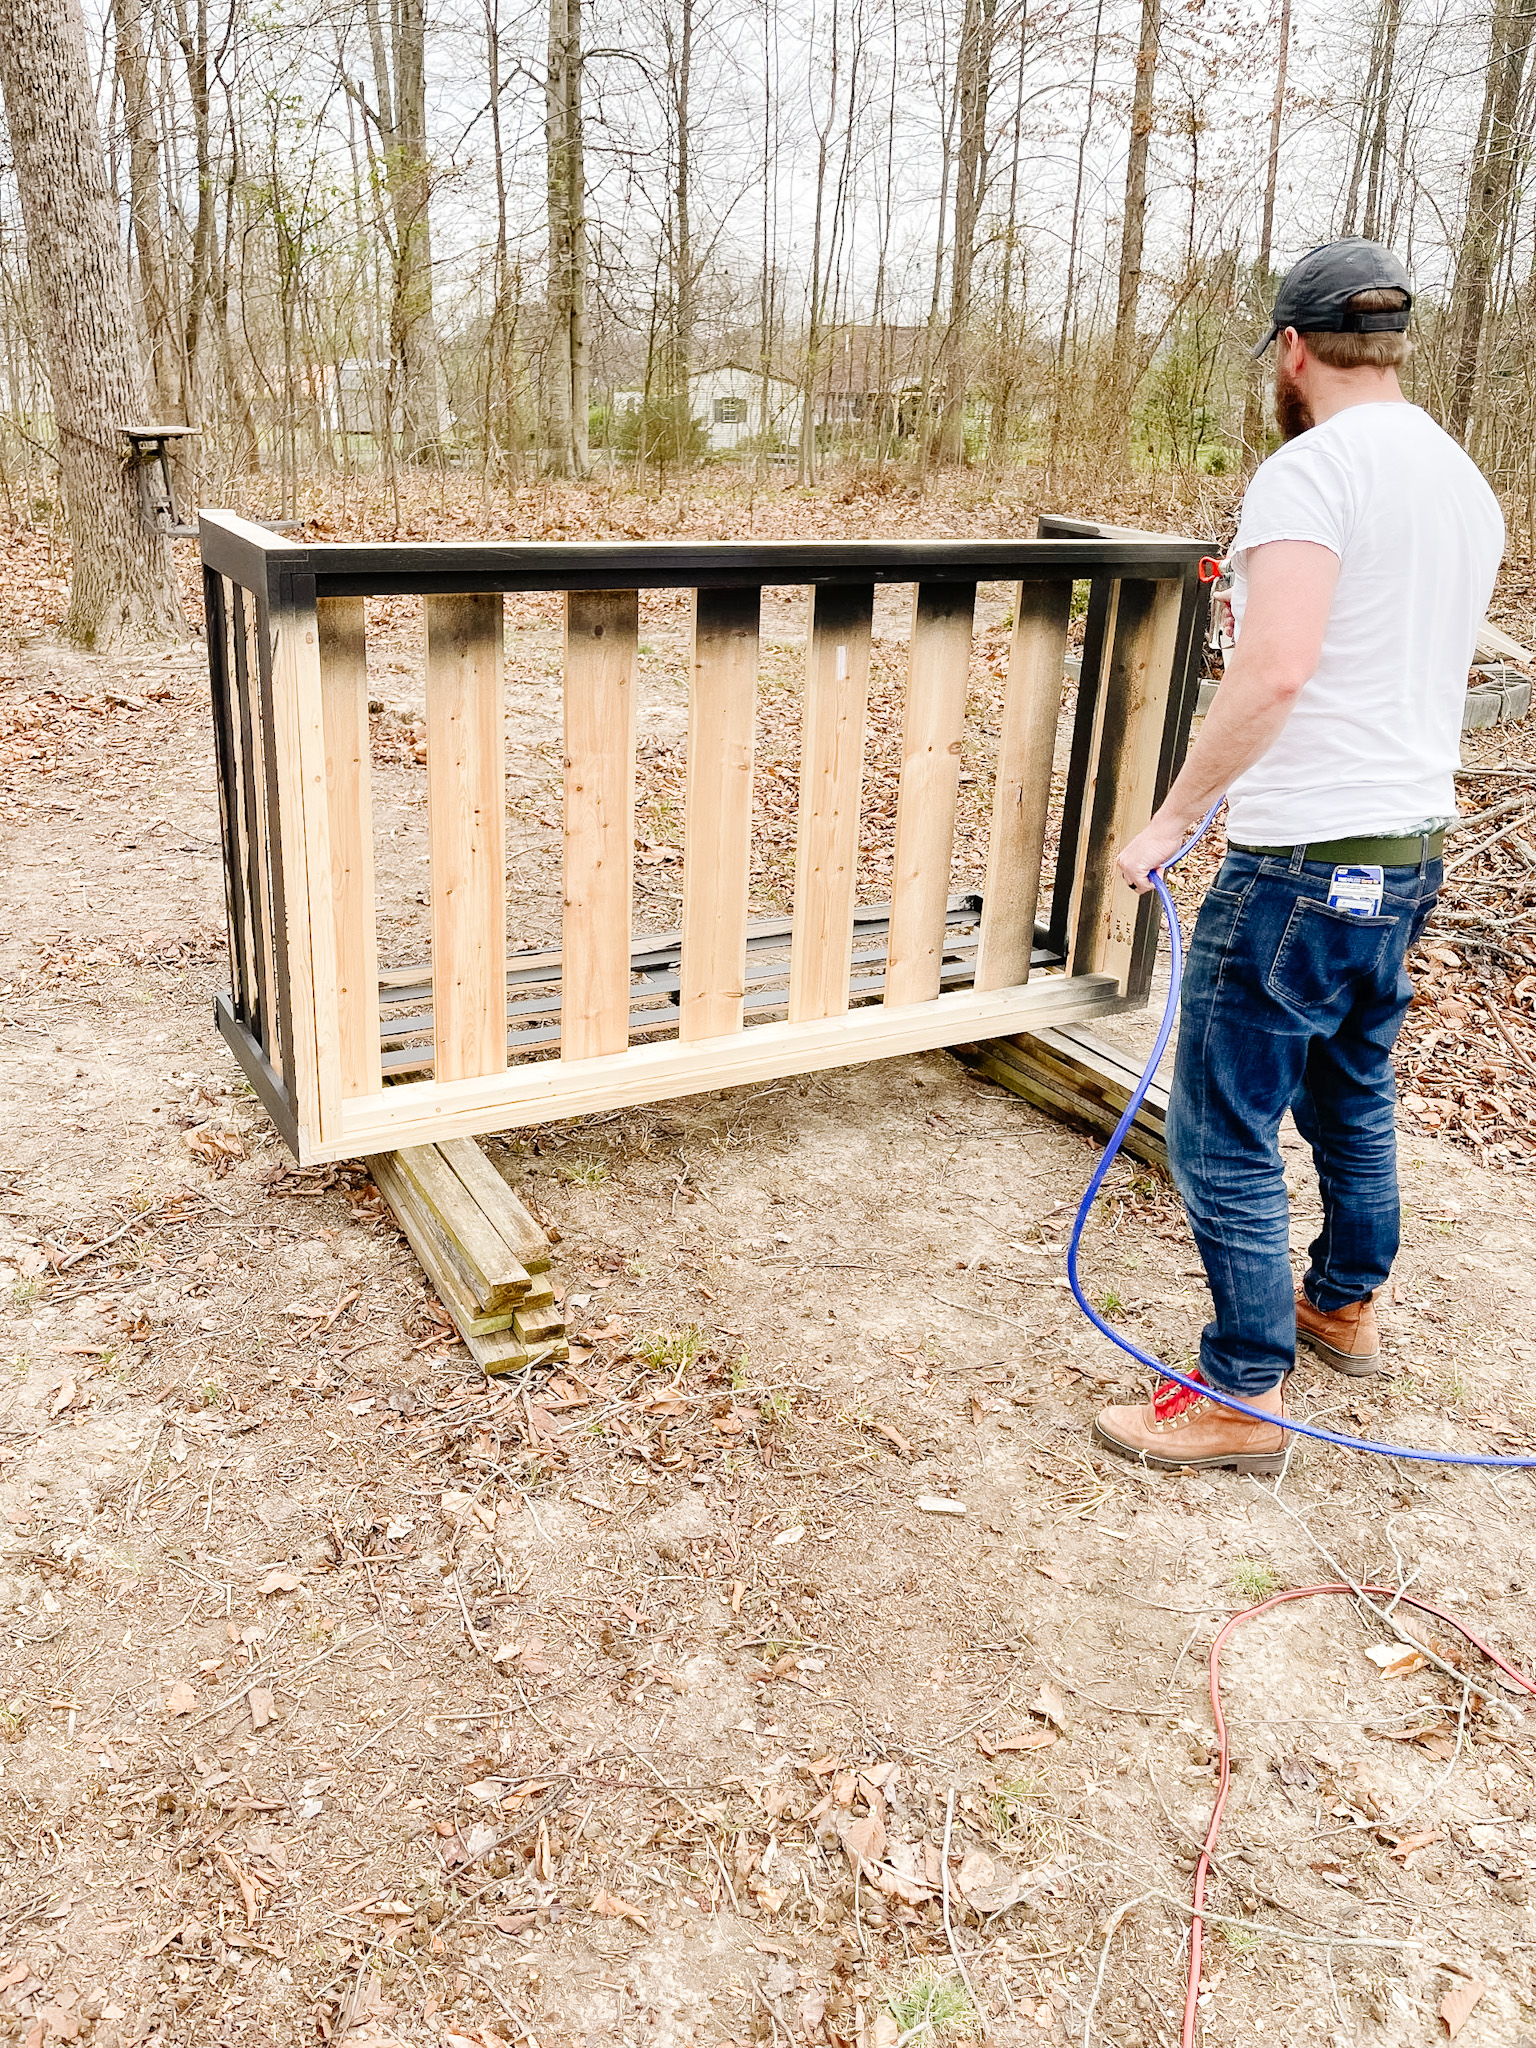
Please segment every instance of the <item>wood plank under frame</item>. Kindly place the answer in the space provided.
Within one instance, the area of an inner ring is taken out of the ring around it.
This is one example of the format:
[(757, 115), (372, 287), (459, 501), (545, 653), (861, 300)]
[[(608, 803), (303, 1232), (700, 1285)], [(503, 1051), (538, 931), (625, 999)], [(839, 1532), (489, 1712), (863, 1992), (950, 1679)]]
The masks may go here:
[(497, 1075), (454, 1082), (409, 1082), (342, 1104), (342, 1136), (335, 1148), (309, 1148), (304, 1163), (497, 1130), (842, 1066), (1108, 1013), (1126, 1006), (1111, 976), (1039, 974), (1025, 987), (987, 992), (962, 991), (898, 1009), (875, 1005), (833, 1017), (771, 1023), (728, 1036), (686, 1045), (676, 1039), (635, 1045), (620, 1054), (580, 1061), (528, 1061)]

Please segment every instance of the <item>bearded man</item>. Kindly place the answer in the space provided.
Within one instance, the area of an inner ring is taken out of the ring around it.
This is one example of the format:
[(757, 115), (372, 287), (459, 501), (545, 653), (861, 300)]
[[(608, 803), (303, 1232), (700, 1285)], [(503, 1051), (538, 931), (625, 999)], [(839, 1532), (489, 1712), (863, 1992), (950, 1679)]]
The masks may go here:
[[(1192, 1225), (1214, 1304), (1195, 1377), (1262, 1414), (1245, 1416), (1169, 1382), (1144, 1406), (1109, 1407), (1094, 1426), (1101, 1446), (1153, 1468), (1277, 1472), (1284, 1456), (1283, 1389), (1300, 1338), (1327, 1367), (1360, 1378), (1382, 1369), (1373, 1298), (1388, 1277), (1400, 1239), (1391, 1051), (1413, 992), (1404, 965), (1440, 890), (1442, 830), (1456, 815), (1454, 784), (1468, 671), (1503, 551), (1500, 505), (1474, 463), (1399, 387), (1412, 299), (1404, 266), (1381, 245), (1355, 237), (1316, 248), (1285, 276), (1257, 356), (1278, 340), (1274, 404), (1283, 442), (1248, 485), (1231, 556), (1236, 645), (1205, 724), (1157, 815), (1117, 856), (1121, 874), (1140, 891), (1225, 791), (1229, 851), (1201, 907), (1189, 948), (1168, 1120), (1169, 1161)], [(1290, 1265), (1290, 1211), (1277, 1139), (1287, 1108), (1316, 1160), (1324, 1217), (1299, 1288)]]

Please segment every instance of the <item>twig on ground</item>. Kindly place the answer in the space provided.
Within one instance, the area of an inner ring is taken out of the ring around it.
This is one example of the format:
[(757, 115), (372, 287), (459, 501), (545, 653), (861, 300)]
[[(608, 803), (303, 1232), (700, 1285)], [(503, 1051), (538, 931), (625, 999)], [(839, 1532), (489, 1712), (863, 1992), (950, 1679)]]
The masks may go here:
[[(1397, 1620), (1391, 1610), (1378, 1607), (1355, 1578), (1345, 1569), (1314, 1533), (1304, 1519), (1277, 1497), (1274, 1502), (1300, 1529), (1355, 1597), (1392, 1632), (1394, 1638), (1413, 1650), (1458, 1685), (1464, 1683), (1464, 1676)], [(1489, 1685), (1501, 1682), (1497, 1667), (1491, 1667)]]
[(166, 1426), (163, 1420), (157, 1426), (149, 1451), (135, 1483), (125, 1519), (131, 1522), (136, 1513), (141, 1490), (152, 1466), (155, 1453)]
[(1122, 1922), (1138, 1905), (1158, 1899), (1161, 1895), (1156, 1891), (1143, 1894), (1122, 1904), (1110, 1916), (1106, 1923), (1097, 1975), (1084, 2017), (1083, 2048), (1090, 2048), (1092, 2020), (1101, 1992), (1113, 1937)]
[(1485, 1013), (1508, 1045), (1529, 1072), (1536, 1076), (1536, 1062), (1517, 1042), (1507, 1028), (1499, 1014), (1497, 1009), (1492, 1003), (1484, 1002)]
[(951, 1300), (932, 1293), (929, 1298), (955, 1310), (998, 1322), (1029, 1335), (1035, 1334), (1028, 1325), (992, 1310)]
[(465, 1600), (457, 1569), (451, 1575), (466, 1634), (473, 1648), (478, 1652), (484, 1651), (485, 1645), (473, 1625)]
[(1405, 1809), (1377, 1823), (1378, 1827), (1397, 1828), (1429, 1802), (1448, 1782), (1459, 1761), (1465, 1730), (1466, 1717), (1472, 1686), (1471, 1680), (1464, 1678), (1457, 1720), (1455, 1740), (1452, 1756), (1441, 1775), (1416, 1799)]
[(955, 1801), (955, 1787), (951, 1785), (948, 1793), (941, 1858), (942, 1906), (944, 1927), (951, 1953), (973, 2008), (976, 2012), (983, 2040), (987, 2038), (988, 2031), (986, 2015), (977, 1998), (953, 1929), (950, 1906), (949, 1859)]

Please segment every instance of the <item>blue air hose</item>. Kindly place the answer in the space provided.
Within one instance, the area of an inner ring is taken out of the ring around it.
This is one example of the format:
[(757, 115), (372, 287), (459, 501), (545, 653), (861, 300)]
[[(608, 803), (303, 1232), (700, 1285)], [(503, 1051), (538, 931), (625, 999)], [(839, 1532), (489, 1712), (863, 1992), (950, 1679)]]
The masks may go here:
[(1536, 1470), (1536, 1456), (1501, 1456), (1437, 1450), (1383, 1443), (1330, 1431), (1284, 1416), (1276, 1416), (1173, 1369), (1121, 1334), (1089, 1302), (1079, 1281), (1078, 1258), (1084, 1226), (1102, 1185), (1158, 1069), (1174, 1027), (1183, 979), (1184, 945), (1178, 916), (1164, 875), (1187, 856), (1210, 827), (1224, 799), (1219, 799), (1187, 842), (1151, 876), (1167, 924), (1170, 946), (1170, 984), (1164, 1012), (1152, 1052), (1086, 1189), (1074, 1221), (1065, 1261), (1069, 1283), (1077, 1304), (1089, 1321), (1121, 1350), (1155, 1373), (1233, 1412), (1342, 1449), (1425, 1463), (1519, 1470)]

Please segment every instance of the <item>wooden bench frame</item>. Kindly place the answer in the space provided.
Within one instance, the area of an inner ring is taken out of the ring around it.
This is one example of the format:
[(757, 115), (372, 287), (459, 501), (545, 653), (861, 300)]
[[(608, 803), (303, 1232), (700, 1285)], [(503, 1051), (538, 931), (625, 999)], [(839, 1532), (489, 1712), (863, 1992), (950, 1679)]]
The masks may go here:
[[(1159, 802), (1187, 742), (1206, 601), (1196, 569), (1209, 544), (1049, 517), (1035, 539), (953, 542), (301, 544), (222, 511), (200, 518), (232, 973), (215, 1018), (280, 1132), (301, 1163), (347, 1158), (1085, 1019), (1146, 1000), (1157, 939), (1150, 908), (1114, 876), (1112, 854)], [(364, 598), (424, 596), (432, 954), (428, 1078), (391, 1082), (384, 1060), (374, 892)], [(506, 945), (502, 592), (565, 592), (563, 943), (559, 954), (511, 956)], [(793, 915), (782, 1019), (746, 1026), (749, 868), (760, 590), (796, 583), (811, 590)], [(631, 939), (638, 590), (666, 587), (695, 593), (681, 932), (668, 941)], [(872, 596), (880, 582), (916, 586), (890, 906), (857, 909), (878, 972), (851, 986)], [(1016, 596), (986, 876), (971, 940), (957, 941), (949, 880), (976, 582), (1013, 580)], [(1074, 583), (1089, 583), (1081, 677), (1048, 924), (1036, 927), (1051, 772)], [(558, 1017), (559, 1056), (508, 1060), (508, 985), (533, 978), (553, 987), (543, 1014)], [(668, 1035), (635, 1041), (630, 997), (660, 959), (667, 968)]]

